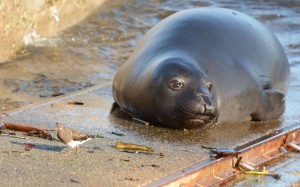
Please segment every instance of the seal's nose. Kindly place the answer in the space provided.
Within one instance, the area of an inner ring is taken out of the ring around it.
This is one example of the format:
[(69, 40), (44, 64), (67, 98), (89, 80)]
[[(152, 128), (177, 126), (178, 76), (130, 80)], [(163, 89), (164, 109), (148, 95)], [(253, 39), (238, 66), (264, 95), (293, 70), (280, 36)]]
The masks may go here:
[(211, 100), (208, 96), (202, 95), (201, 97), (204, 104), (208, 105), (209, 106), (213, 105), (212, 104)]
[(211, 100), (210, 97), (203, 95), (202, 94), (201, 99), (202, 100), (205, 110), (204, 114), (205, 113), (213, 113), (214, 108)]
[(197, 103), (196, 107), (199, 113), (205, 114), (203, 113), (212, 114), (214, 110), (214, 107), (211, 99), (209, 95), (205, 95), (200, 92), (198, 92), (197, 94), (196, 92), (196, 97), (198, 102), (195, 103)]

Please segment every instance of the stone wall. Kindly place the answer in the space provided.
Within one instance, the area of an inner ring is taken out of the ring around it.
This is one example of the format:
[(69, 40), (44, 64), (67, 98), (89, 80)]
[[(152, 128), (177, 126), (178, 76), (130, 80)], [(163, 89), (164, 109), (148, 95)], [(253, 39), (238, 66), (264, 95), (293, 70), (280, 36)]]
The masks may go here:
[(68, 27), (77, 23), (86, 17), (92, 11), (106, 0), (0, 0), (0, 62), (4, 62), (12, 58), (16, 57), (16, 53), (21, 49), (24, 44), (24, 37), (32, 34), (42, 36), (54, 36), (60, 31)]

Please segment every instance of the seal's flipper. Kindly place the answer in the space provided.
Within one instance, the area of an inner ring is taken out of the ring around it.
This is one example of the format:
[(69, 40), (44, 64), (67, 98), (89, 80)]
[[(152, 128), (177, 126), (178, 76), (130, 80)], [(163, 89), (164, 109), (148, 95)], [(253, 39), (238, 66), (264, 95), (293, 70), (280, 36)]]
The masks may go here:
[(260, 121), (267, 120), (278, 119), (283, 113), (285, 109), (285, 97), (284, 93), (280, 92), (279, 90), (273, 89), (264, 89), (263, 92), (263, 105), (257, 110), (259, 111), (251, 114), (250, 114), (253, 121)]
[(110, 113), (114, 112), (116, 109), (120, 108), (118, 104), (115, 102), (114, 102), (110, 111)]

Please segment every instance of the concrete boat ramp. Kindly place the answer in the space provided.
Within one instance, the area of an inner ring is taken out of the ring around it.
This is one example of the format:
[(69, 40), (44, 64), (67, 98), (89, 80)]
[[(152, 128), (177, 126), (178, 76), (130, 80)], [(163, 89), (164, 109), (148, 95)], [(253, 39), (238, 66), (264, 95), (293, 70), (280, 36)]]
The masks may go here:
[[(38, 137), (28, 136), (24, 133), (5, 129), (1, 129), (0, 140), (0, 169), (1, 185), (8, 186), (142, 186), (147, 185), (151, 186), (166, 185), (171, 177), (165, 177), (180, 171), (184, 171), (184, 168), (190, 168), (200, 163), (209, 163), (214, 161), (208, 157), (208, 150), (200, 148), (203, 145), (213, 147), (220, 147), (244, 149), (259, 142), (288, 131), (288, 129), (294, 129), (300, 124), (290, 124), (286, 126), (281, 121), (274, 121), (265, 123), (231, 124), (190, 131), (186, 130), (174, 130), (146, 125), (137, 121), (110, 113), (113, 102), (111, 91), (111, 82), (109, 81), (96, 86), (77, 92), (61, 96), (39, 103), (3, 113), (0, 118), (1, 126), (8, 123), (27, 125), (50, 130), (55, 140), (42, 139)], [(267, 169), (279, 173), (283, 176), (278, 180), (271, 177), (243, 175), (237, 178), (241, 180), (232, 180), (226, 185), (235, 186), (270, 186), (275, 184), (283, 186), (296, 185), (300, 180), (300, 170), (296, 166), (300, 164), (299, 153), (291, 152), (278, 158), (276, 164), (266, 165)], [(60, 123), (68, 127), (83, 131), (96, 136), (96, 138), (82, 145), (79, 153), (73, 152), (69, 155), (63, 154), (71, 149), (57, 140), (55, 128), (55, 123)], [(115, 149), (115, 142), (124, 142), (148, 146), (154, 148), (155, 152), (130, 152)], [(33, 144), (35, 147), (26, 152), (24, 145)], [(77, 105), (71, 102), (82, 102), (84, 105)], [(187, 175), (190, 170), (186, 169), (187, 173), (181, 176)], [(181, 185), (175, 182), (173, 186)]]

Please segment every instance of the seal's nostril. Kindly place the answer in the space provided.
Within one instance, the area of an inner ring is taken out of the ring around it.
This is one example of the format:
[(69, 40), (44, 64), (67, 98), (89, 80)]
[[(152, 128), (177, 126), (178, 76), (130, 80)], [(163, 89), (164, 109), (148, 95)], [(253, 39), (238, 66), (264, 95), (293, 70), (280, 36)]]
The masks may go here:
[(204, 96), (203, 94), (202, 99), (204, 103), (205, 104), (209, 107), (213, 105), (212, 104), (211, 100), (208, 96)]
[(213, 113), (214, 108), (213, 107), (212, 105), (205, 105), (205, 113)]

